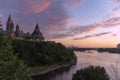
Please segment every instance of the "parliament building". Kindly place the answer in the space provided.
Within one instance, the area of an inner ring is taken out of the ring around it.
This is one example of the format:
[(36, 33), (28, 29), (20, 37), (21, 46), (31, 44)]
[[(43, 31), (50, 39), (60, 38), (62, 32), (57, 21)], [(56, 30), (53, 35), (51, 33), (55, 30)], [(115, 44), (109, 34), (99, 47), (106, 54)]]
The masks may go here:
[(44, 41), (44, 37), (42, 33), (40, 31), (38, 23), (36, 24), (35, 28), (32, 33), (31, 35), (29, 32), (26, 33), (21, 30), (20, 29), (19, 25), (17, 23), (16, 27), (15, 27), (11, 17), (11, 15), (9, 15), (6, 25), (6, 30), (3, 30), (2, 26), (1, 28), (2, 25), (0, 21), (0, 34), (2, 34), (8, 36), (9, 36), (15, 39), (26, 40), (31, 40), (40, 41)]

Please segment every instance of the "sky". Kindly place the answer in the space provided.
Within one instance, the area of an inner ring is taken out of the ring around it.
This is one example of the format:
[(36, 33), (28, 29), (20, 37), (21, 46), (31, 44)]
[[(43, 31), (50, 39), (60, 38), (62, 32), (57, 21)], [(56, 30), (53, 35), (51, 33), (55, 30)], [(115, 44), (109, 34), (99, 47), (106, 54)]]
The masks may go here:
[(72, 46), (89, 48), (104, 47), (116, 47), (120, 42), (120, 0), (0, 0), (0, 20), (4, 26), (2, 26), (5, 30), (6, 26), (6, 22), (10, 13), (12, 15), (12, 19), (15, 25), (19, 24), (21, 30), (25, 31), (23, 32), (28, 32), (32, 33), (35, 26), (37, 22), (39, 23), (40, 31), (44, 33), (43, 34), (46, 40), (48, 41), (52, 41), (59, 42), (65, 45), (66, 46)]

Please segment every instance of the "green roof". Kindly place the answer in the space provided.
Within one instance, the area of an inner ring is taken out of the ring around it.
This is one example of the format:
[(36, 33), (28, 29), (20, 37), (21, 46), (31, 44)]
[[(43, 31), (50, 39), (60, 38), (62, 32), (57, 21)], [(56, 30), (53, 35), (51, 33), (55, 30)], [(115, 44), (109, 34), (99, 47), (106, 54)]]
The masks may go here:
[(4, 28), (0, 28), (0, 34), (10, 35), (10, 31), (6, 31), (2, 29)]

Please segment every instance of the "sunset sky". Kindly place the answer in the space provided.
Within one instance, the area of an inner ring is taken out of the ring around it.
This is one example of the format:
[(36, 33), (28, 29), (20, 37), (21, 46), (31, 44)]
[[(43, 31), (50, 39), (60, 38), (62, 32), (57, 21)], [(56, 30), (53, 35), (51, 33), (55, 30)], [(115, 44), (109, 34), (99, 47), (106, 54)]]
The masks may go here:
[(9, 15), (10, 14), (12, 15), (12, 19), (15, 25), (18, 24), (20, 25), (20, 29), (24, 31), (25, 32), (32, 32), (35, 26), (36, 22), (38, 21), (41, 32), (43, 32), (44, 35), (46, 40), (57, 41), (55, 42), (60, 42), (67, 46), (89, 47), (116, 47), (117, 44), (120, 43), (120, 0), (0, 0), (0, 15), (4, 30), (6, 26), (6, 22)]

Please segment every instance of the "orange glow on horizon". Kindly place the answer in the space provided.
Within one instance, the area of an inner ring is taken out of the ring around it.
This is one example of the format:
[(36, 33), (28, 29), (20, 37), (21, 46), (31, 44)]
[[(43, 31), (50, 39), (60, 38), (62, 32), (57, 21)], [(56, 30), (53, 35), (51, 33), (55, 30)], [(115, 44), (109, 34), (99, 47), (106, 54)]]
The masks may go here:
[(88, 38), (90, 39), (79, 40), (75, 40), (65, 39), (59, 40), (55, 40), (56, 42), (60, 42), (66, 46), (73, 46), (85, 48), (116, 48), (117, 44), (119, 44), (120, 43), (119, 39), (114, 39), (116, 38), (110, 39), (109, 37), (109, 39), (95, 38)]

